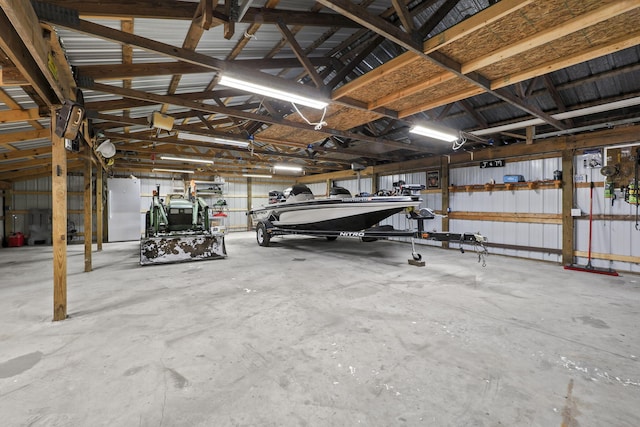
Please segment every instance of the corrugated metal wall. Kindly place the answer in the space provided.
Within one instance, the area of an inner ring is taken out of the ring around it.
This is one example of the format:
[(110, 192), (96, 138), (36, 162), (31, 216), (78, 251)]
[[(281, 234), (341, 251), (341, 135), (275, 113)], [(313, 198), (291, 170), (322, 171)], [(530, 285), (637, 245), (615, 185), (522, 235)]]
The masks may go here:
[[(454, 192), (450, 194), (450, 208), (452, 212), (536, 213), (562, 214), (562, 190), (553, 188), (542, 188), (537, 190), (506, 191)], [(557, 224), (504, 222), (500, 221), (476, 221), (451, 219), (449, 225), (452, 232), (478, 232), (489, 238), (489, 242), (510, 245), (527, 246), (560, 250), (562, 243), (562, 226)], [(450, 168), (450, 185), (475, 185), (493, 182), (503, 183), (505, 175), (522, 175), (526, 181), (553, 180), (554, 171), (561, 169), (561, 158), (550, 158), (525, 161), (507, 161), (504, 167), (481, 169), (479, 165), (460, 168)], [(543, 252), (496, 248), (491, 248), (491, 253), (560, 262), (562, 255)]]
[(319, 198), (328, 196), (327, 190), (327, 186), (326, 181), (325, 181), (317, 183), (307, 184), (306, 184), (314, 195), (314, 197), (319, 197)]
[[(593, 214), (597, 217), (593, 222), (592, 252), (627, 258), (625, 262), (591, 259), (595, 267), (612, 268), (622, 271), (640, 272), (640, 230), (636, 230), (636, 206), (624, 202), (620, 193), (614, 203), (604, 198), (603, 181), (599, 168), (591, 168), (583, 163), (579, 154), (575, 159), (574, 172), (579, 178), (575, 192), (575, 208), (579, 208), (584, 215), (575, 221), (575, 250), (588, 252), (590, 195), (589, 180), (594, 180)], [(521, 249), (492, 247), (490, 253), (556, 262), (561, 263), (562, 227), (559, 223), (487, 221), (449, 218), (449, 230), (442, 230), (442, 221), (439, 217), (425, 223), (426, 230), (460, 232), (479, 232), (488, 238), (490, 243), (521, 247)], [(505, 215), (523, 213), (560, 215), (562, 211), (562, 190), (551, 185), (539, 188), (514, 191), (457, 191), (449, 193), (449, 205), (451, 212), (479, 212)], [(504, 167), (480, 169), (479, 165), (450, 168), (449, 185), (479, 185), (491, 182), (502, 183), (504, 175), (523, 175), (526, 181), (552, 180), (555, 172), (561, 169), (561, 158), (548, 158), (522, 161), (507, 160)], [(273, 180), (252, 178), (251, 201), (247, 200), (248, 194), (247, 179), (235, 178), (225, 181), (223, 197), (226, 201), (228, 218), (225, 225), (228, 231), (244, 231), (248, 228), (247, 210), (268, 204), (268, 191), (282, 190), (294, 184), (295, 180)], [(11, 221), (8, 229), (28, 233), (27, 214), (29, 209), (51, 209), (51, 177), (14, 183), (12, 200), (8, 204), (11, 209), (4, 221)], [(185, 188), (185, 181), (166, 178), (141, 178), (140, 229), (144, 232), (144, 214), (150, 206), (152, 193), (159, 183), (162, 195)], [(69, 176), (68, 181), (68, 218), (79, 232), (83, 232), (83, 192), (84, 180), (82, 176)], [(373, 185), (371, 177), (362, 177), (360, 184), (360, 192), (372, 192), (373, 188), (392, 190), (394, 182), (401, 181), (426, 185), (426, 171), (379, 176), (377, 186)], [(421, 206), (442, 211), (442, 193), (438, 190), (423, 192)], [(397, 229), (413, 229), (417, 225), (403, 214), (397, 214), (383, 222)], [(327, 181), (323, 180), (308, 185), (316, 197), (326, 197)], [(334, 180), (333, 184), (346, 188), (354, 194), (358, 192), (357, 179)], [(204, 199), (213, 207), (218, 196), (203, 194)], [(626, 216), (625, 220), (601, 219), (599, 215)], [(587, 264), (585, 257), (575, 260), (580, 264)], [(420, 241), (424, 244), (442, 245), (432, 241)], [(12, 212), (17, 212), (14, 229)]]
[[(592, 226), (592, 253), (610, 254), (625, 257), (634, 257), (637, 262), (627, 262), (592, 259), (591, 264), (596, 267), (640, 273), (640, 221), (638, 206), (625, 202), (622, 192), (616, 189), (616, 199), (604, 198), (604, 184), (605, 178), (600, 172), (600, 168), (592, 168), (584, 162), (586, 156), (576, 156), (574, 166), (575, 174), (581, 181), (588, 182), (593, 181), (595, 184), (593, 192), (593, 212), (594, 218)], [(575, 208), (579, 208), (583, 212), (583, 217), (575, 222), (575, 250), (579, 251), (588, 252), (589, 242), (589, 225), (588, 216), (591, 205), (591, 192), (589, 187), (576, 189), (575, 200)], [(633, 220), (618, 220), (598, 219), (600, 215), (627, 216)], [(578, 264), (585, 265), (589, 259), (581, 257), (576, 260)]]
[[(407, 184), (421, 184), (426, 186), (426, 172), (412, 172), (414, 173), (397, 174), (380, 176), (378, 180), (378, 189), (383, 190), (393, 190), (393, 184), (399, 181), (403, 181)], [(380, 223), (383, 225), (391, 225), (396, 229), (400, 230), (413, 229), (417, 227), (415, 221), (407, 219), (407, 218), (405, 213), (398, 213)], [(423, 200), (419, 207), (421, 208), (427, 207), (424, 197), (422, 197)], [(408, 239), (400, 239), (403, 240), (410, 240)]]
[[(268, 205), (268, 195), (270, 191), (283, 191), (287, 188), (295, 184), (295, 179), (288, 180), (278, 179), (279, 180), (252, 178), (252, 187), (251, 209), (258, 208)], [(243, 214), (244, 216), (244, 230), (247, 230), (247, 221), (246, 212), (250, 209), (246, 209)], [(242, 228), (238, 227), (238, 231)], [(254, 227), (252, 223), (251, 228)], [(246, 192), (245, 194), (245, 200), (246, 198)]]
[(450, 171), (449, 185), (469, 185), (484, 184), (493, 181), (496, 183), (502, 183), (505, 175), (522, 175), (526, 181), (552, 180), (554, 171), (561, 169), (561, 158), (548, 158), (542, 159), (523, 161), (516, 161), (506, 160), (504, 167), (486, 168), (481, 169), (479, 164), (470, 167), (456, 168), (452, 167)]
[(373, 189), (371, 177), (361, 177), (358, 184), (358, 179), (339, 180), (335, 180), (333, 183), (334, 186), (343, 187), (350, 191), (352, 195), (356, 195), (360, 193), (372, 193)]
[[(12, 209), (7, 220), (11, 221), (10, 226), (11, 231), (22, 232), (25, 236), (29, 236), (29, 210), (36, 209), (52, 212), (52, 203), (51, 192), (52, 186), (50, 177), (44, 177), (32, 180), (16, 182), (13, 187), (12, 204), (6, 206)], [(84, 192), (84, 177), (72, 175), (67, 178), (67, 207), (68, 211), (67, 216), (69, 227), (80, 233), (84, 233), (84, 202), (83, 198)], [(70, 235), (68, 239), (83, 241), (83, 237)], [(95, 214), (92, 222), (95, 224)]]

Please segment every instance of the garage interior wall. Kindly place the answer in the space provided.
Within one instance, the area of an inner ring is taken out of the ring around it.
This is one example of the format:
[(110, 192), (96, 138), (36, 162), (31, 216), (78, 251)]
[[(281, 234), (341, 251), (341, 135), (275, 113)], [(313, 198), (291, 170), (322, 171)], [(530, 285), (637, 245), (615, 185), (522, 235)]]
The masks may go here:
[[(449, 213), (442, 205), (442, 190), (423, 190), (421, 207), (427, 207), (450, 218), (448, 230), (442, 230), (442, 221), (438, 218), (424, 223), (427, 231), (478, 232), (489, 238), (490, 253), (561, 263), (562, 259), (562, 190), (559, 184), (551, 185), (520, 185), (510, 191), (500, 186), (484, 186), (491, 183), (503, 184), (504, 175), (522, 175), (527, 184), (539, 182), (554, 182), (555, 173), (562, 170), (560, 157), (528, 160), (506, 159), (504, 167), (494, 168), (479, 168), (479, 161), (469, 165), (450, 165), (449, 176)], [(583, 265), (587, 263), (589, 240), (590, 179), (594, 181), (592, 239), (592, 266), (632, 272), (640, 272), (635, 255), (640, 252), (640, 232), (635, 227), (635, 206), (624, 202), (619, 190), (613, 205), (610, 199), (604, 199), (604, 177), (600, 172), (600, 167), (591, 167), (584, 163), (584, 155), (577, 152), (574, 161), (574, 208), (580, 209), (582, 216), (575, 218), (575, 238), (576, 263)], [(377, 189), (393, 189), (393, 183), (402, 180), (407, 183), (426, 184), (426, 173), (436, 169), (430, 168), (425, 171), (378, 176)], [(408, 220), (404, 214), (397, 214), (381, 223), (399, 229), (415, 228), (415, 223)], [(356, 180), (343, 179), (333, 183), (349, 189), (355, 194)], [(418, 240), (419, 244), (442, 246), (440, 242)]]
[[(15, 182), (12, 187), (10, 204), (7, 206), (10, 219), (10, 228), (12, 232), (21, 232), (26, 236), (30, 236), (29, 210), (38, 210), (42, 212), (49, 212), (48, 224), (41, 224), (50, 228), (51, 224), (52, 201), (51, 194), (52, 188), (51, 177), (42, 177), (37, 179)], [(76, 240), (83, 241), (84, 231), (84, 212), (83, 208), (84, 178), (79, 173), (67, 176), (67, 229), (76, 231), (68, 236), (70, 242)], [(91, 232), (95, 233), (95, 197), (94, 198), (94, 213), (92, 222), (94, 228)], [(95, 187), (95, 177), (93, 186)]]
[[(441, 217), (424, 223), (428, 231), (479, 232), (489, 239), (490, 253), (561, 263), (562, 237), (562, 188), (552, 185), (528, 187), (523, 186), (510, 190), (497, 187), (503, 183), (504, 175), (522, 175), (527, 182), (553, 182), (554, 174), (561, 170), (561, 157), (527, 160), (505, 159), (504, 167), (480, 168), (478, 162), (461, 165), (449, 165), (449, 207), (442, 207), (442, 189), (425, 189), (421, 195), (423, 201), (420, 207), (427, 207), (442, 215), (448, 215), (449, 229), (443, 230)], [(578, 152), (574, 158), (574, 208), (581, 210), (581, 216), (575, 218), (575, 249), (578, 264), (586, 264), (589, 245), (589, 212), (591, 204), (589, 182), (594, 181), (592, 239), (592, 266), (640, 273), (634, 254), (640, 253), (640, 230), (636, 230), (636, 207), (624, 201), (619, 191), (613, 201), (604, 197), (604, 178), (599, 167), (591, 167), (584, 160), (584, 155)], [(247, 178), (229, 178), (224, 181), (222, 195), (199, 193), (212, 208), (220, 197), (225, 200), (227, 217), (225, 226), (228, 231), (245, 231), (252, 226), (245, 213), (250, 209), (268, 204), (268, 191), (285, 189), (295, 183), (295, 178), (278, 180), (251, 178), (250, 201)], [(28, 213), (30, 209), (51, 209), (51, 177), (15, 182), (11, 192), (11, 203), (6, 220), (11, 220), (15, 214), (15, 227), (10, 223), (10, 229), (29, 235)], [(140, 234), (144, 234), (144, 214), (149, 208), (153, 191), (159, 185), (163, 199), (170, 192), (181, 192), (190, 182), (166, 177), (142, 177), (141, 182), (140, 221)], [(68, 176), (68, 222), (77, 232), (73, 239), (83, 242), (83, 177), (79, 175)], [(360, 180), (360, 192), (372, 192), (373, 188), (391, 190), (394, 182), (401, 180), (407, 183), (427, 185), (427, 173), (436, 170), (431, 167), (425, 170), (377, 176), (375, 187), (371, 176), (362, 176)], [(397, 214), (381, 223), (399, 229), (415, 229), (415, 222), (408, 220), (404, 214)], [(319, 181), (307, 184), (317, 197), (327, 196), (328, 181), (319, 176)], [(329, 184), (347, 188), (353, 195), (358, 193), (358, 182), (355, 178), (333, 180)], [(442, 246), (440, 242), (420, 240), (420, 244)], [(492, 182), (496, 184), (495, 188), (483, 187)]]

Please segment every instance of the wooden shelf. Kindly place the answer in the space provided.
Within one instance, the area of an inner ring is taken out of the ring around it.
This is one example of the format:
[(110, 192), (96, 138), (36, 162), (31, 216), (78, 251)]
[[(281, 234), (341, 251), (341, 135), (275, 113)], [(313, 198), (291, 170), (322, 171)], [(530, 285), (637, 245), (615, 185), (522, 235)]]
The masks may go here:
[(493, 184), (489, 183), (476, 185), (448, 186), (449, 192), (480, 192), (503, 191), (530, 190), (543, 189), (557, 189), (562, 187), (562, 181), (558, 180), (544, 180), (542, 181), (536, 181), (518, 182), (498, 184), (499, 183)]

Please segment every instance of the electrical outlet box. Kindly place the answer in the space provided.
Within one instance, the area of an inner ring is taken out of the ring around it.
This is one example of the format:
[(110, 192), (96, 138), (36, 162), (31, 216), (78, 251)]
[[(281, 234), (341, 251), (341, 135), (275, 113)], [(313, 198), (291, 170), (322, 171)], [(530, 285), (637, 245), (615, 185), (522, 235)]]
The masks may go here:
[(578, 217), (582, 215), (581, 209), (576, 209), (572, 208), (571, 211), (571, 216), (574, 217)]

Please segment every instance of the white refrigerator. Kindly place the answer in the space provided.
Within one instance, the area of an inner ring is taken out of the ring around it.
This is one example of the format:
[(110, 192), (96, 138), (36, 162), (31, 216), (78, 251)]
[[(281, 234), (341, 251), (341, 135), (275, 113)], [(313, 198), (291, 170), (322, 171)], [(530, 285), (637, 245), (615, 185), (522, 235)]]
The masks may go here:
[(142, 234), (141, 223), (141, 187), (139, 179), (127, 178), (109, 178), (107, 183), (108, 187), (108, 197), (107, 201), (108, 209), (108, 241), (111, 242), (139, 240)]

